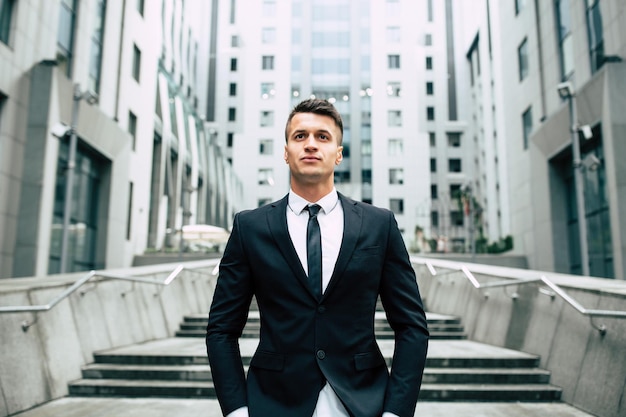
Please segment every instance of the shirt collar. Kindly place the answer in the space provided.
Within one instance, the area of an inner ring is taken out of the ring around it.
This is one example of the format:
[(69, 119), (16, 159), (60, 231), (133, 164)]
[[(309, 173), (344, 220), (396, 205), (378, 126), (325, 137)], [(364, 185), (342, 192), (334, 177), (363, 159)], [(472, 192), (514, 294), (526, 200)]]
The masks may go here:
[(333, 187), (333, 190), (328, 194), (316, 202), (309, 202), (300, 196), (296, 194), (293, 190), (290, 190), (288, 200), (288, 204), (290, 208), (296, 215), (300, 215), (303, 210), (307, 205), (316, 204), (320, 205), (322, 209), (325, 214), (329, 214), (336, 206), (338, 202), (338, 194), (336, 188)]

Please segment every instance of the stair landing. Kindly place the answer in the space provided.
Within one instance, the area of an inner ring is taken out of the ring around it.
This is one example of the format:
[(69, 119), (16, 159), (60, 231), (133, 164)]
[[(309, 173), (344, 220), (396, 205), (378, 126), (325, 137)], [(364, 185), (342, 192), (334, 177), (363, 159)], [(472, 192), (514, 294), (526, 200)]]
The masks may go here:
[[(180, 417), (222, 417), (217, 400), (209, 399), (175, 399), (141, 398), (136, 399), (124, 398), (95, 398), (65, 397), (22, 413), (17, 414), (12, 417), (48, 417), (52, 416), (75, 417)], [(453, 403), (445, 402), (421, 402), (417, 403), (415, 416), (444, 417), (546, 417), (594, 417), (564, 403), (485, 403), (475, 402), (467, 403), (457, 402)]]

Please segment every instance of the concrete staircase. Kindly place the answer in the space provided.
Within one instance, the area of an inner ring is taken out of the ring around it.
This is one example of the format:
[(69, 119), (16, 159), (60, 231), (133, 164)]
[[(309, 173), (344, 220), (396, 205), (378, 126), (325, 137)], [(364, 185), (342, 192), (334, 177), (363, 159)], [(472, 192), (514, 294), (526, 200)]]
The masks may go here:
[[(559, 401), (562, 390), (550, 384), (550, 373), (538, 368), (540, 360), (537, 356), (467, 340), (459, 318), (428, 313), (428, 321), (432, 336), (422, 388), (419, 401), (477, 401), (544, 402)], [(215, 394), (205, 349), (204, 340), (207, 316), (185, 316), (176, 337), (94, 353), (94, 363), (85, 366), (82, 370), (83, 379), (69, 383), (70, 396), (159, 397), (182, 398), (214, 398)], [(259, 320), (258, 311), (252, 311), (240, 342), (244, 365), (247, 367), (258, 343)], [(382, 311), (376, 315), (376, 336), (382, 351), (390, 367), (393, 351), (393, 334)]]

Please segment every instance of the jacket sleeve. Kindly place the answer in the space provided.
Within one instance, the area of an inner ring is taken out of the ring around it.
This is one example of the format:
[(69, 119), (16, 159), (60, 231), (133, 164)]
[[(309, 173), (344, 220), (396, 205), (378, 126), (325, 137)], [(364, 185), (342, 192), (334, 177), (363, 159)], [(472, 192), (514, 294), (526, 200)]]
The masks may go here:
[(247, 397), (245, 377), (238, 340), (241, 335), (246, 322), (252, 297), (251, 271), (243, 245), (239, 220), (240, 214), (236, 214), (232, 232), (223, 254), (219, 269), (219, 274), (210, 311), (206, 335), (207, 352), (214, 385), (221, 408), (224, 415), (247, 405)]
[(393, 213), (389, 212), (389, 224), (387, 245), (380, 290), (380, 297), (390, 325), (394, 331), (395, 337), (395, 346), (390, 377), (385, 396), (384, 411), (392, 413), (402, 417), (413, 417), (420, 388), (426, 360), (429, 333), (427, 327), (427, 321), (418, 287), (415, 273), (410, 261), (407, 250)]

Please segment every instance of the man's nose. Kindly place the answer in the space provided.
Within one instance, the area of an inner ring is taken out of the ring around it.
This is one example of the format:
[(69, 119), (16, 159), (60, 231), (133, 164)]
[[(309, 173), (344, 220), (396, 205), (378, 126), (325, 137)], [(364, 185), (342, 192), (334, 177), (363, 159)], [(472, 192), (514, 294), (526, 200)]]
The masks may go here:
[(317, 148), (317, 142), (315, 139), (315, 135), (313, 134), (309, 134), (306, 139), (305, 142), (305, 146), (307, 149), (312, 148)]

